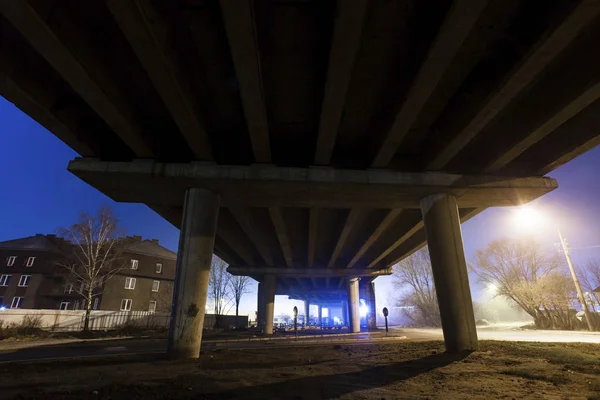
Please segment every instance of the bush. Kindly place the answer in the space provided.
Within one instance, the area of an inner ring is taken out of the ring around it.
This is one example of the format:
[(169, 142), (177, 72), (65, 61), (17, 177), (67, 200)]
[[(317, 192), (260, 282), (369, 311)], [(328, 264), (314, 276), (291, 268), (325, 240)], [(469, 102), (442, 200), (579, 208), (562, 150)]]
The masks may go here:
[(42, 315), (25, 315), (20, 324), (5, 324), (4, 321), (0, 321), (0, 340), (9, 338), (32, 337), (44, 337), (48, 335), (48, 333), (41, 329), (42, 325)]

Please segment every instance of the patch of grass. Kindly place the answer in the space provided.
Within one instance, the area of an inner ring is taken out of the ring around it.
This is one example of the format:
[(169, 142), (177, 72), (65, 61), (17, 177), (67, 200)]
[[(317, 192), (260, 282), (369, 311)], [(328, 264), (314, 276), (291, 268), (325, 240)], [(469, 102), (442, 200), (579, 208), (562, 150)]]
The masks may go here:
[(507, 369), (499, 371), (499, 373), (506, 375), (514, 376), (526, 379), (533, 380), (543, 381), (551, 383), (555, 385), (566, 384), (571, 381), (565, 377), (555, 374), (546, 376), (532, 373), (530, 371), (519, 369)]

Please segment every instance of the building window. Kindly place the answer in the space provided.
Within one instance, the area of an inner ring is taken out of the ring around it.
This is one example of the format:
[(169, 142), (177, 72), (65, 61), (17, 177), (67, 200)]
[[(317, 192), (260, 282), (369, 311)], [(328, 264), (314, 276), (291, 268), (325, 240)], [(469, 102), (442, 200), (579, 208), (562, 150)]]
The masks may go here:
[(131, 269), (133, 270), (137, 270), (139, 265), (139, 260), (135, 259), (131, 259)]
[(162, 263), (156, 263), (156, 272), (157, 274), (161, 274), (162, 272), (162, 267), (163, 267)]
[(127, 277), (125, 283), (125, 289), (129, 289), (131, 290), (135, 289), (136, 279), (136, 278)]
[(62, 301), (60, 304), (60, 305), (59, 309), (62, 310), (68, 310), (69, 304), (71, 304), (67, 301)]
[(11, 308), (22, 308), (22, 304), (24, 299), (23, 297), (13, 297), (12, 303), (11, 304)]
[(20, 287), (27, 287), (31, 278), (31, 275), (21, 275), (18, 285)]
[(155, 312), (156, 310), (156, 304), (157, 302), (153, 300), (151, 300), (149, 306), (149, 312)]
[(10, 256), (9, 258), (8, 256), (7, 262), (7, 266), (13, 266), (15, 261), (16, 261), (17, 256), (16, 258), (16, 256)]
[(80, 301), (78, 300), (74, 302), (73, 310), (79, 310)]
[(130, 299), (122, 299), (120, 311), (130, 311), (132, 306), (132, 300)]
[(93, 309), (96, 310), (98, 309), (99, 302), (99, 298), (97, 297), (95, 297), (93, 303)]
[(64, 293), (70, 293), (68, 294), (72, 293), (73, 289), (73, 284), (68, 284), (65, 286)]
[(157, 292), (159, 291), (160, 281), (154, 280), (152, 286), (152, 290), (153, 292)]
[(36, 257), (28, 257), (27, 261), (26, 262), (26, 267), (32, 267), (34, 263)]
[(6, 275), (4, 274), (0, 276), (0, 286), (8, 286), (10, 281), (11, 275)]

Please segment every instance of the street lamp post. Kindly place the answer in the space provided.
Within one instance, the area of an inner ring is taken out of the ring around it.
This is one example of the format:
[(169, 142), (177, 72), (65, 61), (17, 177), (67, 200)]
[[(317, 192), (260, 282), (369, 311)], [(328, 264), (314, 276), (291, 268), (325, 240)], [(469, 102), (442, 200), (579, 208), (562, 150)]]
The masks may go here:
[(578, 297), (583, 309), (588, 327), (591, 332), (594, 328), (591, 315), (589, 311), (578, 279), (575, 270), (569, 253), (569, 249), (567, 243), (559, 229), (558, 228), (558, 233), (565, 256), (576, 288)]

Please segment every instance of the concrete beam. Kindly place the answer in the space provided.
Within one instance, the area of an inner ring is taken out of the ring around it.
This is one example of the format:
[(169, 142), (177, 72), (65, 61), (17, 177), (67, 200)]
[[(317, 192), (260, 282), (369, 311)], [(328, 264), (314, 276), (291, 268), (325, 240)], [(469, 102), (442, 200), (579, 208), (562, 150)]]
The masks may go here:
[(355, 59), (360, 46), (364, 22), (367, 9), (368, 0), (337, 1), (337, 10), (333, 38), (330, 49), (327, 78), (321, 113), (316, 149), (315, 164), (320, 165), (329, 165), (340, 125), (347, 92), (350, 82)]
[(485, 173), (492, 173), (500, 170), (523, 153), (528, 149), (543, 139), (571, 118), (600, 98), (600, 83), (597, 83), (588, 89), (582, 94), (553, 116), (538, 128), (529, 134), (522, 140), (488, 165), (485, 169)]
[(254, 261), (251, 250), (237, 239), (236, 235), (227, 227), (223, 226), (223, 224), (219, 224), (217, 232), (217, 236), (226, 242), (244, 262), (248, 265), (254, 265)]
[[(259, 165), (245, 166), (225, 166), (199, 163), (183, 164), (166, 164), (149, 161), (137, 162), (105, 162), (87, 159), (75, 159), (69, 165), (70, 171), (117, 201), (136, 202), (144, 203), (150, 199), (155, 203), (180, 206), (183, 192), (189, 186), (202, 187), (220, 194), (223, 206), (240, 206), (271, 207), (271, 213), (278, 219), (275, 208), (290, 207), (310, 207), (355, 208), (366, 207), (390, 209), (407, 208), (418, 209), (420, 199), (428, 195), (443, 192), (458, 198), (460, 208), (521, 205), (553, 190), (558, 186), (555, 180), (541, 177), (517, 178), (486, 175), (481, 176), (446, 174), (437, 172), (409, 173), (385, 170), (321, 170), (297, 168), (279, 168)], [(350, 217), (356, 217), (354, 210)]]
[(366, 266), (366, 268), (372, 268), (375, 266), (394, 250), (404, 243), (417, 232), (424, 228), (424, 223), (422, 220), (417, 223), (398, 239), (390, 246), (386, 249), (377, 257)]
[(48, 108), (41, 104), (33, 93), (29, 93), (20, 87), (7, 75), (0, 71), (0, 93), (9, 101), (22, 111), (60, 139), (63, 142), (81, 155), (92, 157), (95, 155), (89, 146), (85, 143), (81, 141), (73, 131), (51, 113)]
[(87, 103), (114, 131), (134, 152), (138, 157), (147, 158), (154, 158), (154, 153), (144, 140), (141, 128), (129, 115), (125, 115), (122, 108), (115, 105), (98, 83), (94, 81), (81, 63), (59, 39), (32, 7), (25, 1), (9, 0), (0, 2), (0, 12), (26, 39), (35, 49)]
[(169, 33), (171, 29), (161, 15), (148, 0), (137, 0), (131, 1), (109, 0), (107, 5), (114, 18), (143, 66), (190, 148), (196, 157), (201, 160), (212, 160), (212, 154), (211, 145), (201, 117), (197, 111), (190, 90), (190, 83), (184, 79), (184, 74), (171, 45), (169, 41)]
[(319, 208), (312, 207), (309, 211), (309, 224), (308, 247), (308, 252), (307, 267), (312, 268), (314, 264), (317, 242), (319, 212)]
[(525, 61), (495, 93), (465, 128), (435, 156), (428, 166), (426, 170), (441, 170), (449, 162), (476, 136), (482, 131), (489, 122), (503, 111), (529, 84), (535, 80), (544, 69), (548, 65), (577, 37), (580, 32), (600, 14), (600, 4), (595, 0), (584, 0), (578, 5), (561, 25), (548, 37), (543, 40)]
[(394, 220), (395, 220), (402, 210), (400, 209), (391, 209), (388, 213), (372, 233), (363, 244), (345, 268), (352, 268), (377, 239), (381, 236)]
[(257, 36), (254, 18), (253, 0), (220, 0), (220, 5), (238, 82), (245, 115), (254, 155), (255, 161), (259, 163), (271, 163), (270, 142), (260, 63), (260, 55), (257, 40)]
[(227, 269), (230, 274), (235, 275), (246, 276), (254, 274), (273, 274), (279, 277), (309, 278), (326, 277), (341, 277), (354, 276), (358, 277), (369, 276), (375, 277), (385, 275), (391, 275), (393, 271), (392, 267), (379, 270), (369, 269), (337, 269), (315, 268), (299, 268), (277, 267), (262, 267), (240, 266), (230, 266)]
[(357, 208), (352, 208), (350, 210), (343, 228), (337, 241), (333, 252), (328, 263), (327, 268), (331, 268), (334, 266), (337, 259), (346, 242), (346, 241), (356, 222), (360, 214), (361, 210)]
[(249, 239), (254, 245), (260, 254), (267, 266), (273, 266), (274, 264), (273, 258), (269, 246), (264, 240), (264, 235), (254, 228), (250, 220), (250, 213), (248, 209), (233, 206), (235, 207), (229, 207), (229, 210), (235, 219)]
[(406, 97), (405, 101), (397, 115), (393, 124), (378, 152), (373, 162), (373, 167), (378, 168), (386, 167), (390, 162), (421, 111), (434, 92), (434, 91), (450, 64), (454, 59), (461, 48), (466, 38), (485, 8), (489, 0), (474, 1), (470, 0), (459, 0), (454, 2), (439, 31), (431, 49)]
[(281, 248), (283, 254), (288, 267), (293, 267), (293, 255), (289, 237), (286, 230), (285, 223), (282, 216), (280, 207), (270, 207), (269, 211)]

